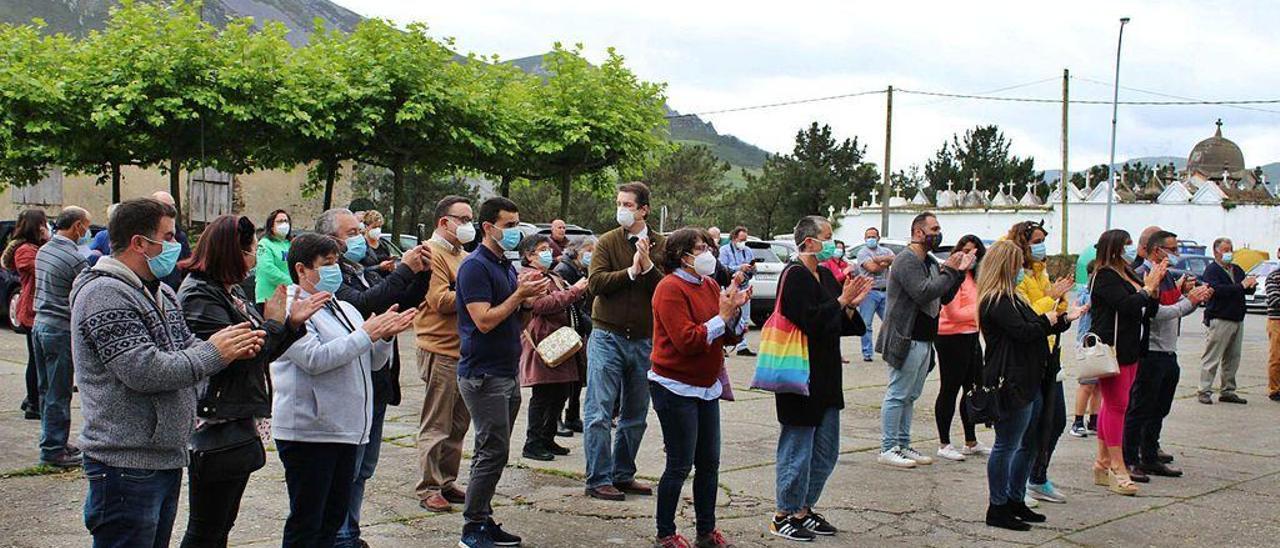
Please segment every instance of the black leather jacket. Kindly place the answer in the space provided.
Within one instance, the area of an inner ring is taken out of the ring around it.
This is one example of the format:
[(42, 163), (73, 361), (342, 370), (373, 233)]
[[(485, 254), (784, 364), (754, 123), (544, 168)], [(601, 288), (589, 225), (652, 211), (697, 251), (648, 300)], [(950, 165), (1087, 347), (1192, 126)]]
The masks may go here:
[[(237, 419), (270, 416), (272, 403), (269, 364), (285, 352), (291, 345), (305, 334), (305, 327), (294, 330), (274, 320), (265, 320), (253, 304), (253, 300), (246, 297), (239, 285), (233, 286), (229, 292), (222, 284), (208, 280), (202, 273), (191, 273), (181, 284), (178, 295), (188, 327), (196, 337), (205, 340), (224, 327), (249, 321), (267, 333), (263, 348), (255, 357), (235, 362), (210, 378), (200, 394), (197, 407), (197, 416), (207, 419)], [(232, 303), (233, 294), (246, 304), (244, 314)]]
[[(429, 284), (430, 270), (415, 274), (408, 266), (401, 263), (391, 273), (383, 273), (377, 270), (365, 270), (361, 264), (342, 259), (339, 262), (343, 275), (343, 283), (334, 296), (353, 305), (367, 318), (374, 314), (383, 313), (393, 304), (400, 304), (400, 310), (421, 306)], [(393, 347), (393, 356), (390, 366), (372, 372), (375, 405), (387, 405), (398, 406), (401, 401), (401, 389), (399, 379), (401, 364), (398, 344)]]

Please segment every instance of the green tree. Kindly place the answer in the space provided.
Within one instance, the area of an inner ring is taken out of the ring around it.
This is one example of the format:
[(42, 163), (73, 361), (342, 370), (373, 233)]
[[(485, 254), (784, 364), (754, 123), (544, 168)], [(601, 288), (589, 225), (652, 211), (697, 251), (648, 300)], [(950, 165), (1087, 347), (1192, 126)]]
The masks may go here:
[(645, 172), (643, 179), (650, 187), (653, 195), (652, 206), (655, 217), (651, 220), (658, 221), (662, 207), (668, 208), (665, 229), (669, 230), (690, 225), (707, 227), (720, 222), (718, 213), (725, 204), (729, 189), (723, 179), (730, 168), (728, 163), (718, 159), (706, 145), (683, 145), (663, 157), (659, 163)]
[(67, 106), (64, 88), (65, 53), (75, 46), (66, 36), (41, 36), (43, 22), (30, 25), (16, 26), (0, 25), (0, 188), (10, 184), (21, 186), (37, 182), (46, 175), (49, 166), (60, 158), (58, 142), (65, 134)]
[(1033, 157), (1021, 158), (1011, 154), (1012, 141), (1007, 139), (996, 125), (978, 126), (965, 132), (964, 136), (954, 135), (950, 142), (946, 142), (925, 165), (925, 178), (932, 188), (945, 188), (949, 180), (964, 189), (970, 186), (968, 182), (976, 175), (978, 179), (977, 186), (979, 190), (995, 191), (999, 185), (1012, 181), (1019, 183), (1042, 178), (1043, 174), (1035, 171)]
[(733, 221), (720, 223), (726, 226), (741, 224), (748, 227), (751, 232), (767, 236), (771, 236), (780, 230), (792, 226), (797, 219), (787, 219), (784, 181), (788, 180), (794, 175), (795, 167), (794, 162), (781, 155), (770, 155), (765, 161), (760, 174), (754, 174), (744, 169), (742, 173), (745, 183), (742, 188), (735, 191), (731, 202), (737, 206), (731, 210), (737, 219)]
[[(406, 170), (403, 196), (405, 200), (404, 226), (398, 233), (417, 235), (416, 228), (420, 223), (426, 224), (429, 232), (434, 220), (434, 208), (440, 199), (448, 195), (457, 195), (467, 197), (478, 207), (479, 195), (467, 179), (464, 173), (458, 170), (446, 170), (434, 173), (425, 172), (414, 166)], [(391, 198), (394, 192), (394, 178), (391, 172), (385, 168), (367, 164), (360, 164), (354, 167), (352, 185), (354, 198), (366, 198), (372, 201), (379, 210), (386, 211), (392, 206)]]

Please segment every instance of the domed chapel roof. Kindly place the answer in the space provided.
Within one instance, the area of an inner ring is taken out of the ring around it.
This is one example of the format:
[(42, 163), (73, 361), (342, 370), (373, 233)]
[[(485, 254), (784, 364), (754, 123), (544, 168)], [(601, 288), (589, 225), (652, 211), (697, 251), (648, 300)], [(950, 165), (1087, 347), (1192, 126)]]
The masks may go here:
[(1217, 128), (1215, 135), (1196, 144), (1188, 157), (1187, 168), (1188, 173), (1200, 172), (1211, 175), (1218, 175), (1225, 169), (1233, 174), (1246, 169), (1241, 149), (1232, 141), (1223, 137), (1221, 129), (1223, 122), (1219, 119), (1216, 124)]

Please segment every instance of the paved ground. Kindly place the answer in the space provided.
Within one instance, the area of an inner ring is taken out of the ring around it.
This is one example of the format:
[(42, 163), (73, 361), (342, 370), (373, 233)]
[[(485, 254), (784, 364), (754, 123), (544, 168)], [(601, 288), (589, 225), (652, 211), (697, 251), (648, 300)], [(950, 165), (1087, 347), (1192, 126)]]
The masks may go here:
[[(884, 364), (855, 361), (845, 375), (846, 410), (842, 414), (842, 455), (820, 507), (845, 533), (815, 544), (833, 546), (873, 545), (982, 546), (1027, 545), (1071, 546), (1082, 545), (1151, 546), (1230, 544), (1238, 546), (1274, 546), (1280, 532), (1280, 405), (1265, 399), (1266, 338), (1262, 318), (1249, 317), (1240, 385), (1249, 405), (1200, 405), (1193, 400), (1203, 328), (1195, 321), (1185, 322), (1183, 341), (1183, 375), (1173, 413), (1166, 426), (1164, 444), (1188, 474), (1183, 479), (1157, 479), (1134, 498), (1119, 497), (1092, 485), (1088, 467), (1096, 442), (1063, 436), (1050, 475), (1070, 498), (1069, 504), (1045, 508), (1050, 522), (1025, 534), (991, 529), (982, 524), (986, 497), (985, 469), (981, 458), (959, 463), (945, 462), (911, 471), (890, 470), (873, 462), (879, 434), (879, 407), (886, 378)], [(619, 504), (587, 499), (582, 493), (581, 437), (561, 441), (574, 451), (550, 464), (513, 459), (499, 487), (497, 517), (533, 547), (644, 546), (654, 533), (652, 498), (636, 497)], [(17, 409), (22, 396), (25, 353), (22, 338), (6, 331), (0, 337), (0, 505), (0, 546), (84, 546), (89, 541), (80, 516), (86, 486), (79, 473), (36, 476), (22, 475), (35, 462), (39, 423), (23, 420)], [(766, 518), (773, 510), (776, 425), (771, 395), (746, 391), (754, 362), (734, 357), (730, 366), (740, 399), (724, 406), (719, 524), (739, 546), (784, 546), (788, 544), (765, 533)], [(413, 436), (422, 385), (410, 368), (404, 375), (406, 402), (389, 414), (380, 466), (367, 491), (365, 536), (372, 546), (452, 546), (462, 525), (460, 514), (433, 515), (419, 508), (412, 489), (417, 475)], [(266, 468), (254, 475), (231, 539), (233, 545), (277, 545), (287, 509), (282, 468), (272, 453)], [(931, 405), (938, 385), (933, 374), (916, 409), (915, 435), (920, 449), (934, 449), (936, 436)], [(663, 456), (657, 418), (652, 415), (639, 463), (642, 476), (652, 479), (661, 474)], [(683, 530), (692, 530), (692, 509), (687, 499), (677, 520)], [(523, 444), (523, 413), (513, 447)], [(174, 534), (185, 529), (185, 501)], [(850, 339), (845, 349), (856, 357), (856, 340)], [(983, 429), (978, 436), (990, 444), (993, 433)], [(405, 356), (411, 356), (410, 339), (404, 338)]]

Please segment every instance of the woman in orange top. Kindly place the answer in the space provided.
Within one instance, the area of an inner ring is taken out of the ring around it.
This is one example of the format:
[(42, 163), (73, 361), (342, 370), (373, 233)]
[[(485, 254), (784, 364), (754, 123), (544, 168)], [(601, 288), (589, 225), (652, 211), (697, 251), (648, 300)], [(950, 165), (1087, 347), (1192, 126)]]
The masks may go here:
[[(977, 454), (988, 455), (991, 449), (977, 441), (974, 423), (969, 416), (967, 405), (967, 394), (979, 379), (982, 370), (983, 358), (977, 321), (977, 290), (975, 282), (980, 262), (986, 251), (981, 239), (974, 235), (964, 235), (953, 249), (953, 253), (972, 253), (979, 259), (973, 269), (968, 271), (956, 295), (949, 304), (942, 307), (939, 314), (938, 336), (935, 343), (941, 380), (941, 385), (935, 404), (935, 419), (939, 434), (940, 447), (937, 453), (939, 457), (955, 461), (965, 460), (966, 456)], [(956, 407), (958, 394), (961, 420), (965, 437), (965, 444), (959, 448), (951, 443), (950, 430)]]
[(38, 250), (50, 237), (46, 214), (41, 209), (28, 209), (19, 214), (15, 227), (0, 259), (0, 264), (7, 269), (17, 271), (20, 281), (20, 292), (17, 304), (15, 330), (26, 334), (28, 353), (28, 362), (25, 375), (27, 395), (21, 406), (26, 419), (36, 420), (41, 418), (41, 403), (39, 385), (40, 358), (35, 355), (34, 342), (31, 333), (35, 317), (34, 304), (35, 282), (35, 261)]

